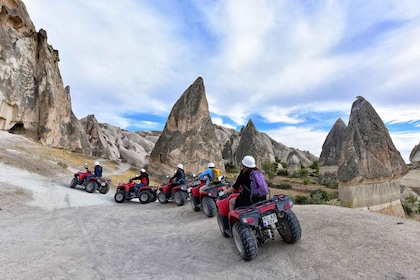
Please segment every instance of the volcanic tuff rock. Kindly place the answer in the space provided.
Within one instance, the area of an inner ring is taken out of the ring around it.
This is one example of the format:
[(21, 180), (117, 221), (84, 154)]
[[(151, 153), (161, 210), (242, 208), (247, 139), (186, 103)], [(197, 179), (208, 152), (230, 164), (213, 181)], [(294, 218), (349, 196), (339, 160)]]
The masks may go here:
[(420, 166), (420, 143), (414, 147), (410, 154), (409, 159), (412, 164), (414, 168), (419, 168)]
[(342, 204), (356, 208), (364, 208), (397, 216), (403, 216), (404, 212), (401, 205), (400, 198), (400, 188), (399, 181), (404, 175), (408, 173), (408, 168), (400, 154), (395, 147), (390, 137), (389, 133), (381, 119), (369, 102), (362, 97), (358, 96), (352, 107), (348, 125), (338, 168), (339, 194)]
[(224, 167), (221, 150), (209, 112), (204, 84), (202, 78), (198, 77), (194, 83), (188, 88), (176, 102), (171, 111), (161, 135), (156, 143), (149, 160), (149, 169), (155, 176), (162, 177), (173, 174), (178, 163), (184, 164), (184, 170), (189, 174), (202, 172), (207, 166), (208, 162), (214, 162), (217, 167), (224, 171)]
[[(64, 88), (58, 65), (60, 60), (58, 51), (47, 43), (47, 32), (41, 29), (38, 34), (21, 0), (1, 0), (0, 6), (0, 129), (23, 134), (33, 138), (44, 145), (76, 151), (113, 160), (121, 160), (140, 167), (148, 164), (151, 153), (162, 132), (130, 132), (111, 125), (99, 123), (92, 114), (78, 121), (71, 108), (70, 87)], [(165, 128), (165, 134), (160, 141), (156, 153), (170, 160), (166, 164), (166, 169), (157, 168), (166, 173), (172, 173), (176, 164), (181, 160), (193, 172), (198, 172), (206, 166), (208, 161), (212, 160), (223, 169), (223, 163), (229, 162), (239, 165), (242, 155), (247, 153), (247, 147), (263, 156), (258, 161), (269, 159), (273, 160), (275, 156), (285, 159), (288, 153), (287, 147), (274, 141), (266, 135), (255, 131), (244, 130), (240, 132), (211, 124), (202, 78), (199, 78), (184, 96), (175, 105)], [(313, 158), (310, 154), (302, 152), (302, 162), (311, 161), (305, 158)], [(253, 149), (251, 137), (256, 137), (255, 141), (257, 149)], [(186, 139), (188, 145), (183, 144)]]
[(71, 108), (70, 87), (64, 88), (58, 65), (60, 53), (47, 43), (47, 33), (42, 29), (37, 33), (22, 1), (18, 0), (7, 0), (0, 3), (0, 89), (0, 129), (16, 133), (21, 133), (31, 137), (43, 144), (51, 147), (64, 148), (82, 152), (89, 153), (89, 147), (86, 136)]
[(342, 119), (338, 118), (326, 138), (323, 145), (319, 160), (319, 182), (322, 183), (330, 179), (337, 179), (337, 171), (342, 147), (346, 134), (346, 126)]

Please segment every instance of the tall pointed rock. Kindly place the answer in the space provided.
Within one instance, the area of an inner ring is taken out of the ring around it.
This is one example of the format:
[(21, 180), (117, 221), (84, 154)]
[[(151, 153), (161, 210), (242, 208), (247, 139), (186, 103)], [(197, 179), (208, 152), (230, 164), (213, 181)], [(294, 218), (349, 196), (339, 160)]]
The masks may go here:
[(353, 104), (343, 146), (338, 169), (339, 191), (339, 196), (343, 205), (355, 208), (363, 208), (396, 216), (404, 216), (404, 212), (401, 205), (400, 198), (400, 187), (399, 180), (408, 172), (408, 168), (392, 141), (388, 131), (383, 122), (370, 103), (360, 96)]
[(338, 118), (334, 125), (328, 134), (325, 141), (323, 145), (319, 160), (319, 175), (318, 179), (321, 184), (324, 184), (332, 180), (336, 181), (337, 177), (337, 171), (341, 153), (342, 145), (345, 139), (346, 135), (346, 126), (344, 122), (341, 118)]
[(208, 162), (214, 162), (218, 168), (224, 170), (221, 148), (216, 135), (215, 128), (210, 117), (208, 105), (203, 79), (199, 76), (194, 83), (187, 89), (177, 101), (173, 107), (161, 135), (155, 145), (151, 153), (149, 161), (149, 170), (153, 176), (162, 178), (167, 175), (172, 175), (176, 169), (176, 165), (180, 163), (184, 165), (184, 169), (187, 174), (197, 173), (203, 171), (207, 166)]

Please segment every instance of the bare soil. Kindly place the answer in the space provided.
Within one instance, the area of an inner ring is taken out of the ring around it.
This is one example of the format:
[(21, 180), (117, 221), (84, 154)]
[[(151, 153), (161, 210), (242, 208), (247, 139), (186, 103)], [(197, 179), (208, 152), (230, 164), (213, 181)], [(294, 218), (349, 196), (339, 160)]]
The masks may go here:
[[(258, 257), (250, 262), (243, 261), (238, 254), (232, 239), (222, 237), (215, 218), (208, 218), (201, 212), (194, 212), (188, 203), (179, 207), (175, 203), (161, 204), (157, 202), (142, 205), (136, 199), (119, 204), (113, 200), (115, 189), (104, 195), (99, 193), (88, 193), (80, 187), (74, 189), (68, 188), (74, 172), (81, 169), (83, 161), (91, 163), (96, 159), (70, 155), (66, 151), (44, 148), (23, 137), (0, 132), (0, 279), (418, 279), (420, 274), (420, 244), (419, 240), (420, 223), (410, 219), (398, 218), (371, 212), (327, 205), (296, 205), (293, 209), (300, 222), (302, 230), (302, 239), (293, 245), (284, 243), (277, 234), (275, 240), (259, 247)], [(123, 180), (125, 175), (135, 172), (123, 164), (101, 160), (105, 176), (117, 176)]]

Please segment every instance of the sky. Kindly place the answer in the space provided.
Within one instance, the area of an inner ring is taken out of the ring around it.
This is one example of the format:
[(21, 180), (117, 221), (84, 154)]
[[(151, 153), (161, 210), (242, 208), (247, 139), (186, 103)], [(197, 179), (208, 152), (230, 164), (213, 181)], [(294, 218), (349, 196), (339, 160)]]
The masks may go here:
[(408, 164), (411, 150), (420, 143), (420, 11), (420, 1), (414, 0), (285, 0), (118, 0), (23, 0), (37, 31), (46, 30), (49, 44), (60, 53), (59, 68), (65, 86), (70, 86), (73, 113), (80, 119), (93, 113), (98, 121), (132, 131), (162, 130), (174, 104), (189, 86), (199, 77), (203, 77), (210, 113), (213, 123), (238, 130), (251, 119), (259, 131), (263, 132), (284, 145), (320, 155), (324, 141), (338, 117), (348, 124), (351, 107), (357, 96), (363, 96), (374, 108), (385, 124), (395, 146)]

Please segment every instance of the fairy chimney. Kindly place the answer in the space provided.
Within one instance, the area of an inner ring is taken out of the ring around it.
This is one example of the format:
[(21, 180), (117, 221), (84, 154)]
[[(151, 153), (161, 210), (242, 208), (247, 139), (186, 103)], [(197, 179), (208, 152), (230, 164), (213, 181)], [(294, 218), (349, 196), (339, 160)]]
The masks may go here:
[(392, 141), (388, 131), (381, 119), (369, 102), (359, 95), (353, 104), (339, 163), (338, 171), (339, 197), (343, 205), (349, 207), (366, 209), (391, 215), (403, 217), (405, 215), (400, 200), (400, 180), (404, 175), (408, 173), (408, 168)]

